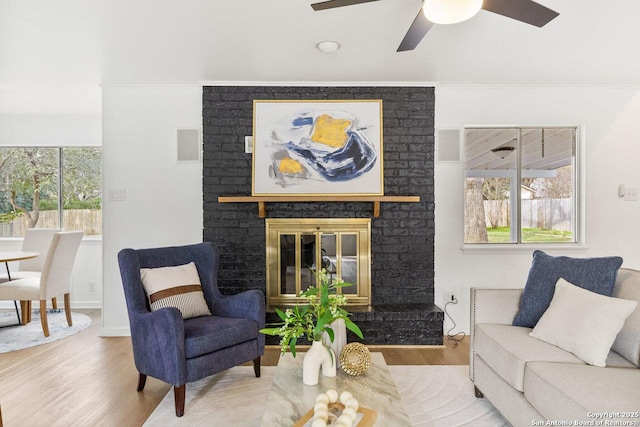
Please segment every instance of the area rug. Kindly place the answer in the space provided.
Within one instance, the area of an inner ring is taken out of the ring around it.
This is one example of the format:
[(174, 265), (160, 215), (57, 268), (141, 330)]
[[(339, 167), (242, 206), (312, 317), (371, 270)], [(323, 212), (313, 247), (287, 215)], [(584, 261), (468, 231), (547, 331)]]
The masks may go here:
[(425, 427), (480, 426), (492, 427), (509, 426), (509, 424), (488, 400), (475, 398), (474, 389), (468, 375), (469, 366), (388, 366), (395, 382), (402, 400), (413, 426)]
[[(175, 416), (173, 389), (169, 392), (144, 425), (148, 427), (161, 426), (224, 426), (259, 427), (267, 402), (267, 398), (276, 369), (275, 367), (262, 367), (261, 379), (253, 377), (253, 367), (240, 366), (187, 385), (185, 413), (180, 419)], [(452, 427), (456, 426), (489, 427), (510, 426), (507, 422), (487, 400), (475, 398), (472, 384), (468, 377), (468, 366), (388, 366), (394, 379), (408, 415), (413, 426), (428, 427)]]
[[(47, 311), (47, 317), (50, 335), (49, 337), (45, 337), (43, 333), (40, 318), (40, 311), (35, 309), (32, 313), (32, 319), (30, 323), (24, 326), (19, 325), (0, 328), (0, 353), (4, 353), (49, 343), (72, 335), (88, 327), (91, 323), (91, 318), (83, 314), (72, 312), (72, 322), (73, 326), (68, 327), (64, 310), (57, 309)], [(14, 311), (0, 314), (0, 326), (9, 325), (17, 323), (17, 317)]]

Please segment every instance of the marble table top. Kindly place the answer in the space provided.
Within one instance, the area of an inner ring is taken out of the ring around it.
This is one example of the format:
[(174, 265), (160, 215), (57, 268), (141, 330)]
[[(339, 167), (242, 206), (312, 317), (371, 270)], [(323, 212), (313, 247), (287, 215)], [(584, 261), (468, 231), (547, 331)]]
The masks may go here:
[(291, 426), (310, 410), (314, 407), (316, 397), (320, 393), (332, 388), (339, 392), (350, 391), (358, 401), (360, 406), (378, 411), (375, 426), (386, 426), (390, 427), (411, 425), (396, 387), (383, 356), (381, 353), (371, 353), (371, 366), (363, 376), (350, 376), (338, 368), (337, 376), (332, 378), (326, 377), (320, 374), (319, 383), (314, 386), (304, 385), (302, 379), (302, 368), (304, 353), (298, 353), (294, 359), (290, 352), (280, 356), (276, 374), (268, 398), (266, 409), (261, 423), (261, 427), (282, 427)]

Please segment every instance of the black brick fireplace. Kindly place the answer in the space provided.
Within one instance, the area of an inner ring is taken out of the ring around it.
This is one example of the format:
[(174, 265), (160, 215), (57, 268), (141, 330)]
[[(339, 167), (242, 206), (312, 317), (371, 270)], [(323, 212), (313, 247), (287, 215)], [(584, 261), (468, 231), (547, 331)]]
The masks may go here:
[[(258, 203), (218, 203), (218, 196), (246, 196), (251, 194), (252, 155), (244, 153), (244, 137), (252, 135), (253, 100), (324, 100), (383, 99), (384, 194), (388, 196), (420, 196), (421, 203), (382, 203), (379, 217), (372, 219), (372, 311), (355, 312), (351, 318), (362, 328), (366, 344), (398, 344), (413, 345), (442, 344), (443, 313), (434, 303), (434, 88), (427, 87), (205, 86), (203, 90), (203, 177), (204, 211), (203, 240), (215, 242), (221, 253), (219, 285), (222, 292), (230, 294), (249, 289), (258, 289), (264, 292), (266, 287), (265, 220), (258, 217)], [(268, 204), (268, 218), (364, 218), (373, 216), (371, 203), (342, 202), (293, 203), (278, 202)], [(277, 344), (277, 337), (267, 337), (268, 343)], [(269, 312), (267, 323), (278, 318)]]

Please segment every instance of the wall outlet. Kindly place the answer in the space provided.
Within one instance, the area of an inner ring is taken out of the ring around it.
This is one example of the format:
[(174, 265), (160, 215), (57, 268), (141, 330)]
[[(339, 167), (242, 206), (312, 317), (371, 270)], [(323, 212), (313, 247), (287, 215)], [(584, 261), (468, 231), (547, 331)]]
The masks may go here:
[(458, 293), (454, 291), (444, 291), (443, 294), (443, 303), (446, 304), (450, 302), (456, 304), (458, 303)]
[(625, 187), (624, 192), (624, 196), (623, 196), (625, 201), (638, 201), (638, 188), (636, 187)]
[(89, 292), (94, 292), (96, 291), (95, 287), (95, 283), (94, 281), (90, 281), (88, 282)]

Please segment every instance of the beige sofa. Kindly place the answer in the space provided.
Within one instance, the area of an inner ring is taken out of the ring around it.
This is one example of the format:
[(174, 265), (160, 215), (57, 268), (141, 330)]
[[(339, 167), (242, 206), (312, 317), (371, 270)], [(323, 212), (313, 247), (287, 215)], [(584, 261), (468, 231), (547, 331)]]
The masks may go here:
[[(518, 310), (522, 289), (493, 289), (471, 288), (471, 298), (470, 377), (476, 388), (476, 396), (488, 399), (514, 427), (541, 425), (640, 425), (640, 304), (627, 319), (613, 345), (604, 368), (587, 365), (571, 353), (529, 336), (530, 328), (510, 326)], [(620, 268), (612, 296), (640, 302), (640, 271)]]

